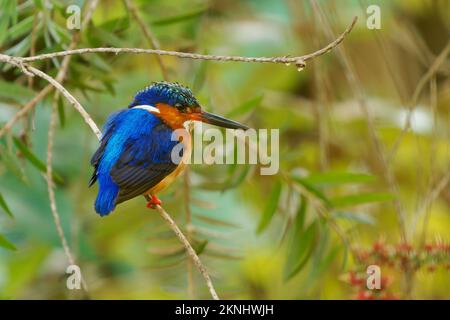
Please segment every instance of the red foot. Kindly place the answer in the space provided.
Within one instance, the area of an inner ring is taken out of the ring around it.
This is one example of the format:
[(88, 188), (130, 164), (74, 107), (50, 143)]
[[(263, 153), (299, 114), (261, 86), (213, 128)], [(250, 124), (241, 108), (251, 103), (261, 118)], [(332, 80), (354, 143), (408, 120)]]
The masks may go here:
[(162, 202), (156, 195), (152, 195), (147, 198), (148, 201), (146, 206), (150, 209), (156, 209), (156, 206), (162, 204)]

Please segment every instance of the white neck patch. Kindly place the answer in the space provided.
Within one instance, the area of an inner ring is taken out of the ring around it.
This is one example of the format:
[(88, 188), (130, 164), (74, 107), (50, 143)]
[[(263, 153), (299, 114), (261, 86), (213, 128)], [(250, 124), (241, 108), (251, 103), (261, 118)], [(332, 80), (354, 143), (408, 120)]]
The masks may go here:
[(159, 109), (153, 106), (149, 105), (137, 105), (139, 106), (135, 106), (131, 109), (142, 109), (147, 111), (150, 112), (160, 113)]

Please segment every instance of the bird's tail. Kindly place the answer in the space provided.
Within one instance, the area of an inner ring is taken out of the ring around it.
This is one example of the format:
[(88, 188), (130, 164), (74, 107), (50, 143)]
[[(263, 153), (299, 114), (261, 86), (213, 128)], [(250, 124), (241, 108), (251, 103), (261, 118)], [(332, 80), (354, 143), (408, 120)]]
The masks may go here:
[(99, 191), (96, 200), (95, 204), (95, 208), (96, 212), (103, 216), (107, 215), (114, 210), (115, 206), (115, 202), (118, 194), (119, 189), (117, 185), (109, 178), (110, 181), (99, 181)]

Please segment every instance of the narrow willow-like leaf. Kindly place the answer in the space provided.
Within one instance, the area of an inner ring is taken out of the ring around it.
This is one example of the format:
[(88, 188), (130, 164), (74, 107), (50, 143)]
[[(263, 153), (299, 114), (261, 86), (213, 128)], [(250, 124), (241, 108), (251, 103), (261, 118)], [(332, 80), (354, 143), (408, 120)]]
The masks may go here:
[(318, 224), (317, 220), (308, 226), (306, 230), (296, 230), (293, 235), (291, 243), (289, 247), (287, 260), (285, 265), (284, 272), (284, 277), (285, 281), (289, 280), (299, 272), (300, 272), (306, 263), (312, 252), (316, 244), (316, 240), (318, 231)]
[(192, 245), (193, 248), (197, 254), (198, 255), (200, 255), (205, 249), (208, 243), (208, 240), (197, 240), (193, 242)]
[(254, 109), (260, 105), (264, 96), (260, 95), (253, 98), (244, 102), (240, 105), (233, 109), (225, 115), (227, 116), (225, 117), (235, 117), (235, 116), (244, 114)]
[(344, 184), (359, 183), (366, 183), (375, 181), (376, 177), (369, 175), (360, 173), (340, 172), (328, 172), (322, 173), (312, 174), (306, 177), (302, 178), (306, 183), (322, 187), (338, 185)]
[(193, 217), (199, 220), (208, 224), (226, 227), (237, 228), (239, 227), (235, 224), (234, 223), (211, 217), (196, 213), (196, 214), (193, 215)]
[(308, 275), (308, 280), (307, 284), (309, 285), (312, 281), (316, 279), (327, 270), (335, 259), (339, 251), (339, 248), (340, 247), (336, 246), (330, 250), (328, 254), (323, 257), (322, 258), (318, 264), (313, 264), (311, 272), (309, 276)]
[(347, 196), (337, 197), (330, 199), (330, 204), (331, 202), (332, 207), (337, 208), (347, 207), (352, 206), (366, 204), (376, 202), (384, 202), (393, 200), (395, 198), (392, 194), (388, 193), (362, 193), (364, 194), (349, 195)]
[(59, 94), (57, 107), (59, 119), (60, 125), (63, 129), (65, 125), (65, 119), (66, 119), (65, 115), (64, 104), (62, 97)]
[(178, 23), (183, 22), (187, 20), (193, 19), (203, 14), (208, 8), (206, 7), (207, 8), (202, 8), (194, 10), (190, 12), (184, 13), (179, 15), (175, 15), (167, 17), (162, 18), (152, 21), (152, 25), (157, 26), (163, 26)]
[(215, 249), (208, 248), (208, 250), (204, 251), (203, 255), (220, 259), (231, 260), (238, 260), (242, 259), (242, 257), (237, 255), (229, 254), (231, 253), (222, 252), (218, 250), (213, 250)]
[(31, 99), (35, 94), (36, 93), (24, 86), (20, 85), (16, 83), (0, 80), (0, 98), (9, 100), (14, 101), (20, 103)]
[(370, 225), (374, 225), (375, 221), (371, 215), (367, 213), (363, 212), (350, 212), (338, 211), (333, 214), (333, 218), (339, 219), (343, 219), (356, 222), (362, 224)]
[(282, 185), (280, 181), (277, 181), (273, 187), (268, 197), (268, 200), (265, 208), (261, 217), (260, 221), (258, 225), (257, 232), (258, 234), (262, 232), (268, 225), (272, 219), (277, 209), (282, 189)]
[[(45, 173), (47, 169), (45, 163), (42, 162), (21, 140), (16, 137), (13, 138), (14, 143), (16, 146), (20, 151), (30, 162), (33, 165), (40, 171)], [(58, 183), (63, 183), (63, 180), (58, 174), (54, 173), (53, 175), (53, 179)]]
[(0, 234), (0, 247), (2, 247), (6, 249), (14, 251), (17, 250), (14, 244), (12, 243), (4, 237), (4, 236)]
[(299, 184), (304, 188), (311, 193), (316, 197), (323, 201), (326, 205), (329, 205), (330, 203), (329, 199), (327, 198), (323, 192), (313, 185), (304, 180), (304, 178), (297, 177), (293, 177), (293, 180)]
[(31, 32), (34, 22), (34, 16), (30, 16), (23, 19), (18, 23), (12, 26), (8, 31), (8, 36), (10, 40), (14, 40), (19, 37), (27, 33)]
[(233, 175), (225, 182), (224, 186), (221, 191), (225, 191), (234, 188), (238, 187), (241, 183), (243, 183), (246, 178), (251, 170), (251, 166), (247, 165), (242, 165), (244, 166), (238, 166), (240, 170), (236, 170), (237, 174)]
[(300, 205), (299, 209), (295, 218), (295, 230), (299, 230), (297, 231), (303, 230), (304, 225), (305, 221), (306, 214), (308, 206), (308, 202), (307, 198), (303, 195), (301, 195), (300, 200)]
[(2, 194), (0, 192), (0, 206), (12, 219), (13, 217), (13, 216), (12, 212), (8, 206)]
[(343, 249), (344, 247), (343, 257), (342, 259), (341, 270), (347, 270), (348, 259), (349, 255), (349, 250), (348, 245), (344, 244)]

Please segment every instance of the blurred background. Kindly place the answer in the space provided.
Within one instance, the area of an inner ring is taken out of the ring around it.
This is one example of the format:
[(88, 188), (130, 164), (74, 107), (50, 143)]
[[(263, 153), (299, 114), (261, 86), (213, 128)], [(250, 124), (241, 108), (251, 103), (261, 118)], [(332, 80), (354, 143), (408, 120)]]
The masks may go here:
[[(109, 113), (128, 106), (136, 92), (153, 82), (165, 79), (189, 86), (205, 109), (227, 116), (255, 128), (280, 129), (280, 171), (274, 176), (260, 176), (258, 165), (191, 165), (189, 171), (160, 196), (166, 209), (190, 239), (201, 260), (206, 264), (220, 298), (238, 299), (448, 299), (450, 282), (449, 234), (450, 222), (450, 95), (449, 76), (450, 2), (442, 0), (399, 1), (203, 0), (100, 1), (87, 25), (79, 31), (67, 29), (68, 5), (79, 5), (83, 21), (90, 2), (45, 0), (1, 1), (0, 12), (0, 52), (18, 57), (65, 50), (74, 42), (76, 47), (140, 47), (212, 54), (250, 56), (294, 56), (310, 53), (328, 44), (349, 25), (354, 15), (360, 17), (354, 29), (337, 49), (312, 61), (300, 72), (292, 65), (219, 62), (127, 54), (93, 54), (72, 56), (63, 83), (101, 127)], [(0, 299), (77, 299), (87, 296), (80, 290), (66, 289), (68, 263), (52, 217), (45, 175), (50, 113), (55, 103), (58, 115), (53, 151), (56, 204), (69, 245), (89, 287), (90, 299), (210, 299), (204, 280), (184, 253), (182, 245), (157, 213), (146, 209), (144, 199), (137, 198), (120, 205), (111, 215), (102, 218), (92, 209), (98, 186), (87, 188), (92, 169), (89, 161), (99, 142), (69, 102), (50, 93), (0, 137)], [(47, 85), (42, 79), (30, 79), (9, 65), (0, 64), (0, 128)], [(366, 267), (372, 263), (381, 266), (382, 290), (366, 290)], [(366, 8), (375, 4), (380, 8), (381, 29), (368, 29)], [(61, 58), (32, 63), (36, 67), (55, 77), (61, 68)]]

